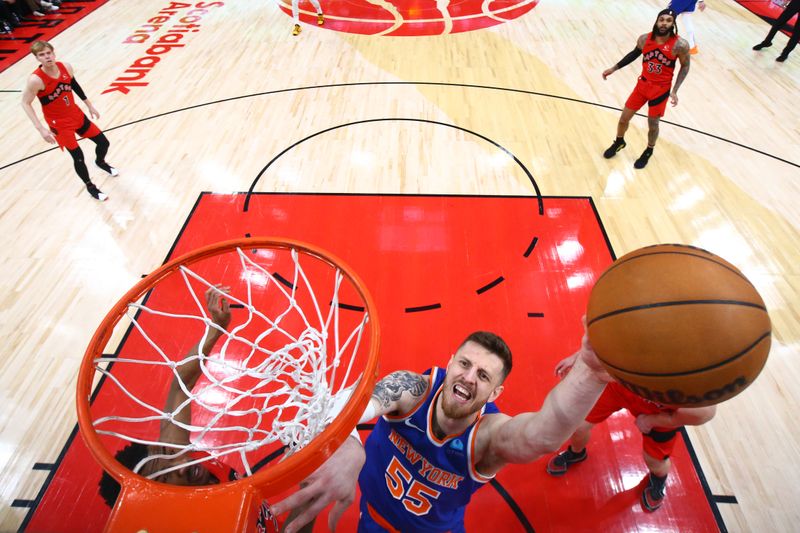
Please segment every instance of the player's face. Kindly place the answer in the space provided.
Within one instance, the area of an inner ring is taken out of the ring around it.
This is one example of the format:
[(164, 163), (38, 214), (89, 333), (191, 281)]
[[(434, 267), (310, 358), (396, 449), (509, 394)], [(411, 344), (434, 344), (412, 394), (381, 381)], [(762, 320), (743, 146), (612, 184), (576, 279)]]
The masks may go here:
[[(188, 486), (200, 486), (214, 484), (218, 484), (219, 480), (200, 464), (195, 464), (181, 467), (153, 478), (154, 481), (175, 485)], [(190, 462), (192, 459), (185, 457), (179, 457), (177, 458), (158, 458), (147, 462), (141, 469), (140, 475), (147, 476), (153, 473)], [(165, 454), (170, 452), (161, 452)]]
[(443, 385), (442, 396), (442, 408), (446, 416), (456, 419), (468, 417), (474, 415), (488, 402), (494, 401), (502, 391), (503, 369), (502, 360), (479, 344), (469, 341), (460, 348), (453, 356), (447, 368), (447, 374)]
[(666, 35), (670, 33), (674, 25), (674, 17), (670, 15), (660, 15), (656, 22), (656, 33), (660, 36)]
[(42, 65), (47, 67), (52, 66), (55, 62), (55, 55), (54, 51), (46, 47), (45, 49), (37, 53), (35, 56)]

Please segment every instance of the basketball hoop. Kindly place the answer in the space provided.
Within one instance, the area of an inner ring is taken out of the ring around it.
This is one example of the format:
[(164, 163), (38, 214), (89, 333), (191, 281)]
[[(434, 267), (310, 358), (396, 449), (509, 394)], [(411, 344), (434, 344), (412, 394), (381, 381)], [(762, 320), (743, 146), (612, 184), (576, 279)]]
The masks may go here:
[[(106, 315), (84, 354), (77, 385), (77, 405), (80, 433), (96, 460), (122, 487), (105, 531), (257, 531), (257, 522), (274, 521), (264, 500), (296, 485), (321, 465), (341, 444), (356, 425), (369, 400), (376, 378), (380, 334), (375, 306), (362, 281), (341, 259), (300, 241), (276, 238), (249, 238), (221, 242), (194, 251), (166, 263), (131, 288)], [(205, 462), (233, 464), (243, 477), (215, 485), (181, 486), (154, 481), (159, 475)], [(147, 462), (162, 457), (186, 459), (177, 466), (140, 475), (115, 460), (113, 451), (126, 441), (159, 448), (161, 455), (147, 455), (132, 469), (140, 473)], [(234, 309), (227, 330), (210, 319), (200, 296), (207, 291), (220, 291), (220, 284), (231, 288), (224, 296)], [(162, 411), (166, 386), (180, 386), (188, 400), (173, 412)], [(160, 428), (173, 423), (192, 435), (188, 443), (159, 442)], [(200, 366), (203, 374), (193, 387), (186, 386), (178, 369), (190, 363)], [(187, 345), (200, 339), (200, 347), (212, 332), (220, 337), (210, 354), (187, 352)], [(177, 413), (188, 407), (192, 422), (179, 423)], [(92, 398), (92, 387), (100, 379), (104, 384)]]

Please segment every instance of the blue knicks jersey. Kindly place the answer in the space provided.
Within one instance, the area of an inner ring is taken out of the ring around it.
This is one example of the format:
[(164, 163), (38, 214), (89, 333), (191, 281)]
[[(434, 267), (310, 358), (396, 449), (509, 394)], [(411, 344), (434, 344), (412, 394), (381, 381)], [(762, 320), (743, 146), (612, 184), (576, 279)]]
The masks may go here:
[(440, 440), (433, 433), (431, 420), (436, 399), (441, 392), (446, 372), (440, 368), (430, 370), (428, 392), (408, 415), (398, 417), (386, 415), (379, 420), (365, 444), (367, 459), (360, 473), (359, 482), (362, 496), (373, 510), (396, 529), (403, 532), (443, 532), (463, 528), (464, 510), (473, 493), (492, 478), (479, 474), (475, 468), (473, 455), (475, 434), (483, 415), (500, 412), (493, 403), (485, 405), (476, 421), (460, 435), (450, 435)]

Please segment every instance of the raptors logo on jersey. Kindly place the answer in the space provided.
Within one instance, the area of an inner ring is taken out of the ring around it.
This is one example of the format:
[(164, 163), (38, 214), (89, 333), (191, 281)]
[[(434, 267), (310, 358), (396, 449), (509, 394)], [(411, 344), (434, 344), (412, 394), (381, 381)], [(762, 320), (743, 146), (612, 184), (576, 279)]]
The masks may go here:
[(680, 37), (677, 35), (672, 36), (666, 43), (660, 44), (655, 41), (651, 33), (647, 39), (643, 48), (643, 65), (641, 77), (650, 82), (660, 84), (671, 85), (677, 58), (674, 47)]
[(43, 113), (47, 122), (52, 126), (66, 122), (76, 130), (82, 123), (84, 118), (84, 113), (75, 103), (71, 82), (72, 78), (63, 63), (56, 62), (59, 72), (58, 77), (52, 77), (46, 74), (40, 66), (33, 74), (40, 78), (44, 85), (44, 89), (38, 92), (37, 96), (42, 106)]

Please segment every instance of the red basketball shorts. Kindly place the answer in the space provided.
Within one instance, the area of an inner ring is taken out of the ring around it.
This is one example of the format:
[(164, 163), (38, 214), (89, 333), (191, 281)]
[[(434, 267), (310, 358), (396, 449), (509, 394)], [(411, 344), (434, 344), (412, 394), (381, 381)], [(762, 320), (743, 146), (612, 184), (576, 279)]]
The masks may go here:
[[(626, 409), (635, 417), (641, 414), (650, 414), (669, 413), (675, 410), (664, 407), (640, 397), (631, 392), (618, 383), (612, 382), (606, 386), (604, 391), (585, 420), (593, 425), (605, 420), (611, 415), (621, 409)], [(675, 444), (677, 432), (676, 428), (655, 428), (648, 434), (643, 436), (643, 448), (646, 453), (655, 459), (664, 460), (671, 455)]]
[(648, 81), (640, 77), (633, 91), (625, 103), (625, 107), (637, 111), (646, 103), (648, 104), (648, 117), (660, 117), (664, 116), (670, 93), (671, 85), (657, 84)]
[(76, 136), (83, 138), (89, 138), (94, 137), (102, 133), (100, 129), (83, 114), (81, 113), (80, 117), (71, 117), (68, 119), (60, 119), (50, 123), (50, 128), (59, 146), (68, 150), (73, 150), (79, 147)]

